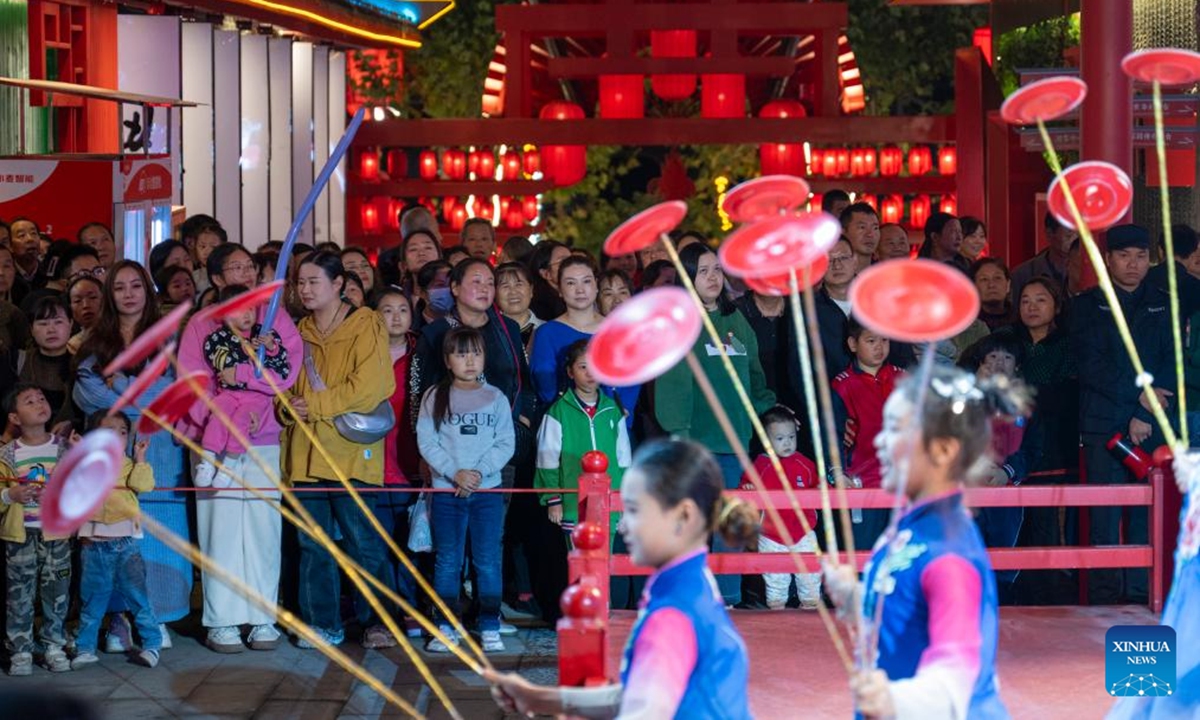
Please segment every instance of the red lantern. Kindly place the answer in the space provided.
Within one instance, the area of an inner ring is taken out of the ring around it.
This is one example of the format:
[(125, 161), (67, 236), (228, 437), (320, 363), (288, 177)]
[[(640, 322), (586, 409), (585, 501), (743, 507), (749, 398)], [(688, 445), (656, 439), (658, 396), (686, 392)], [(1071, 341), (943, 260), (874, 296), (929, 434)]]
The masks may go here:
[(855, 177), (860, 177), (866, 175), (865, 169), (863, 152), (861, 148), (855, 148), (851, 150), (850, 159), (850, 174)]
[(494, 179), (495, 175), (495, 167), (496, 163), (494, 153), (488, 148), (482, 148), (476, 151), (478, 155), (478, 166), (475, 172), (478, 179)]
[(899, 223), (903, 214), (904, 201), (902, 196), (893, 194), (885, 197), (882, 201), (879, 209), (880, 219), (881, 223)]
[(637, 119), (644, 117), (644, 85), (642, 75), (602, 75), (599, 79), (599, 101), (600, 117), (606, 119)]
[(477, 174), (479, 166), (480, 151), (476, 150), (471, 150), (467, 156), (467, 172), (470, 174)]
[(424, 150), (419, 155), (419, 174), (421, 179), (426, 180), (433, 180), (437, 178), (438, 172), (438, 167), (437, 154), (431, 150)]
[(360, 179), (365, 182), (378, 182), (379, 178), (379, 157), (376, 148), (367, 148), (360, 152), (360, 164), (359, 171)]
[(391, 230), (399, 230), (399, 214), (403, 207), (403, 202), (390, 198), (387, 202), (387, 227)]
[(810, 148), (809, 165), (809, 175), (820, 175), (823, 171), (822, 163), (823, 159), (823, 151), (817, 148)]
[(903, 166), (903, 153), (901, 149), (894, 145), (887, 145), (879, 152), (879, 171), (881, 176), (888, 177), (894, 177), (900, 174)]
[(465, 224), (468, 215), (466, 207), (462, 204), (456, 204), (450, 213), (447, 219), (449, 225), (452, 230), (457, 231), (461, 230)]
[(940, 212), (952, 215), (957, 215), (957, 202), (955, 194), (949, 194), (942, 197), (938, 207)]
[(924, 146), (915, 146), (910, 148), (908, 156), (908, 167), (909, 175), (914, 176), (921, 176), (927, 174), (932, 168), (930, 148)]
[(363, 232), (366, 234), (374, 234), (379, 232), (379, 214), (378, 209), (373, 201), (363, 201), (361, 208), (361, 219)]
[(525, 218), (519, 203), (511, 202), (506, 212), (503, 213), (504, 221), (506, 228), (514, 230), (519, 229), (525, 226)]
[(402, 149), (392, 149), (387, 152), (387, 171), (390, 177), (394, 179), (398, 179), (407, 176), (407, 153)]
[[(786, 143), (765, 143), (760, 145), (760, 171), (765, 175), (779, 174), (804, 175), (805, 165), (803, 148), (802, 144)], [(804, 106), (797, 101), (787, 100), (776, 100), (766, 104), (759, 113), (760, 117), (766, 118), (789, 119), (803, 118), (807, 115)]]
[(878, 199), (875, 195), (869, 194), (862, 194), (857, 196), (856, 201), (857, 202), (865, 203), (878, 212)]
[(876, 152), (874, 148), (867, 147), (859, 148), (862, 176), (871, 176), (875, 174), (876, 166)]
[(449, 222), (453, 209), (459, 204), (456, 197), (452, 196), (447, 196), (442, 199), (442, 215), (445, 220)]
[(521, 205), (523, 217), (526, 221), (532, 223), (538, 217), (539, 211), (537, 196), (531, 195), (524, 197)]
[(811, 193), (808, 203), (808, 208), (809, 212), (815, 212), (820, 210), (822, 205), (823, 197), (823, 193)]
[(925, 225), (928, 220), (931, 213), (931, 201), (929, 196), (923, 194), (914, 196), (910, 204), (909, 213), (909, 228), (916, 230), (923, 230)]
[(944, 146), (939, 149), (938, 156), (938, 172), (942, 175), (952, 175), (956, 174), (956, 148), (953, 146)]
[(744, 118), (746, 94), (745, 87), (745, 75), (735, 74), (714, 74), (702, 76), (701, 115), (706, 118)]
[[(586, 173), (586, 147), (581, 145), (568, 145), (564, 146), (544, 146), (541, 151), (545, 177), (559, 187), (571, 185), (582, 180)], [(583, 110), (576, 104), (563, 101), (552, 101), (543, 106), (539, 114), (540, 119), (566, 121), (584, 118)]]
[[(651, 58), (692, 58), (696, 57), (697, 33), (693, 30), (666, 30), (664, 31), (651, 31), (650, 36)], [(682, 100), (691, 96), (695, 91), (696, 75), (672, 75), (651, 75), (651, 86), (654, 93), (664, 100)]]
[(514, 150), (508, 150), (502, 154), (501, 163), (502, 175), (501, 179), (510, 181), (520, 179), (522, 167), (522, 161), (521, 154)]
[(466, 155), (463, 151), (455, 149), (446, 149), (442, 155), (442, 168), (448, 178), (454, 180), (461, 180), (466, 177), (467, 169), (467, 159)]
[(850, 150), (847, 148), (839, 148), (835, 150), (836, 164), (836, 175), (847, 175), (850, 171)]
[(838, 175), (837, 162), (837, 150), (829, 148), (822, 151), (822, 174), (828, 177), (835, 177)]
[(538, 150), (535, 148), (524, 152), (522, 159), (522, 163), (525, 174), (532, 175), (540, 171), (541, 167), (541, 159)]

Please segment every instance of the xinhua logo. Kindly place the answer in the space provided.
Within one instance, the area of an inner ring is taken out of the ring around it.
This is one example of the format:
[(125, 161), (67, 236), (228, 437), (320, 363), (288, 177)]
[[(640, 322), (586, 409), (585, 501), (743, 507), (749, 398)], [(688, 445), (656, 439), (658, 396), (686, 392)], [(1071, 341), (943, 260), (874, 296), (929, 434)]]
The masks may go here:
[(1168, 626), (1152, 625), (1148, 626), (1113, 626), (1107, 631), (1105, 639), (1106, 655), (1106, 690), (1111, 697), (1147, 697), (1168, 696), (1174, 694), (1176, 679), (1176, 635), (1174, 629)]

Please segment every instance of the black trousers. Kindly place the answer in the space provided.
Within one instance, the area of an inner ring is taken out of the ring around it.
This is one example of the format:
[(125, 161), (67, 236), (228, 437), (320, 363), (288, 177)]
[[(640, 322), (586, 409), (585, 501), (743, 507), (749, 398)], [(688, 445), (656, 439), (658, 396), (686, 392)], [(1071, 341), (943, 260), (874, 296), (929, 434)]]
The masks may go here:
[[(1119, 545), (1122, 521), (1125, 525), (1125, 543), (1132, 545), (1148, 544), (1148, 509), (1144, 507), (1110, 507), (1089, 507), (1090, 526), (1089, 539), (1091, 546)], [(1096, 604), (1129, 602), (1142, 603), (1146, 601), (1148, 589), (1148, 571), (1144, 568), (1088, 570), (1088, 594), (1090, 602)], [(1134, 483), (1135, 479), (1105, 446), (1108, 437), (1086, 433), (1083, 437), (1083, 448), (1088, 484), (1095, 485)], [(1142, 445), (1149, 452), (1155, 445), (1155, 434)]]

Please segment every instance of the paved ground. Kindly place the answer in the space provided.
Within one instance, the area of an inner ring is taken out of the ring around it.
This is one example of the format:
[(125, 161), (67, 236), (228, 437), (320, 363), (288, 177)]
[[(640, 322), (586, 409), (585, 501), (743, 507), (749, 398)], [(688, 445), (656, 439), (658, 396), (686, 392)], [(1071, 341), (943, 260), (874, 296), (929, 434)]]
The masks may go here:
[[(218, 718), (312, 720), (394, 717), (405, 716), (316, 651), (301, 650), (289, 644), (274, 651), (219, 655), (201, 645), (198, 633), (184, 627), (183, 634), (173, 632), (174, 648), (163, 651), (161, 663), (155, 670), (136, 666), (119, 655), (102, 655), (99, 665), (76, 672), (53, 674), (38, 667), (31, 678), (0, 677), (0, 685), (9, 690), (24, 686), (56, 693), (68, 693), (95, 703), (106, 720), (137, 720), (167, 718)], [(410, 702), (427, 707), (429, 718), (447, 718), (448, 714), (428, 692), (422, 692), (422, 681), (400, 648), (371, 652), (348, 642), (342, 646), (346, 653)], [(488, 720), (504, 718), (481, 681), (452, 657), (424, 655), (460, 714), (469, 720)], [(492, 657), (497, 669), (518, 670), (539, 683), (553, 683), (557, 676), (554, 633), (547, 629), (527, 629), (505, 641), (510, 652)]]

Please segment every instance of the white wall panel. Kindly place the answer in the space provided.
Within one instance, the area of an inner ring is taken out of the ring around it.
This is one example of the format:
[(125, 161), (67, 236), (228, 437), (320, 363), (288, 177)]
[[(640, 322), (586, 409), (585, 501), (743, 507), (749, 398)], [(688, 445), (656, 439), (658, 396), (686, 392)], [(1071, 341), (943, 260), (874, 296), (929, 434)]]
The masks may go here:
[(183, 97), (202, 105), (183, 109), (181, 114), (183, 122), (181, 163), (183, 176), (183, 195), (181, 199), (189, 214), (202, 213), (212, 215), (214, 210), (213, 119), (212, 95), (213, 91), (212, 25), (204, 23), (183, 23), (181, 61)]
[[(329, 64), (329, 139), (328, 146), (331, 153), (343, 135), (346, 124), (346, 89), (346, 56), (344, 52), (336, 51), (330, 53)], [(329, 215), (329, 239), (345, 247), (345, 190), (347, 159), (343, 158), (329, 184), (328, 193)]]
[[(181, 75), (180, 70), (181, 50), (180, 24), (179, 17), (135, 15), (119, 15), (117, 30), (118, 74), (118, 90), (175, 98), (181, 97)], [(180, 121), (181, 117), (178, 110), (170, 111), (172, 128), (168, 134), (167, 121), (168, 109), (156, 108), (153, 112), (153, 121), (148, 138), (152, 152), (163, 152), (170, 134), (172, 155), (178, 159), (181, 144)], [(180, 197), (179, 166), (174, 167), (173, 201), (178, 203)], [(141, 115), (142, 108), (125, 104), (123, 120), (132, 120), (135, 112)], [(145, 126), (147, 118), (140, 118), (140, 122)]]
[(241, 185), (242, 230), (243, 245), (254, 251), (268, 239), (269, 207), (270, 95), (263, 90), (269, 86), (268, 75), (267, 40), (266, 36), (245, 34), (241, 38), (240, 50), (241, 112)]
[[(298, 212), (313, 183), (314, 172), (313, 167), (314, 150), (313, 117), (313, 44), (305, 42), (293, 42), (292, 49), (292, 151), (293, 163), (292, 172), (293, 216)], [(310, 213), (299, 234), (298, 241), (314, 244), (313, 219)]]
[[(329, 156), (329, 49), (325, 46), (316, 46), (313, 52), (313, 116), (314, 138), (314, 176), (323, 169)], [(329, 193), (327, 188), (321, 195), (314, 209), (314, 242), (324, 242), (329, 240)]]
[(268, 45), (270, 123), (269, 200), (269, 239), (283, 241), (293, 218), (292, 173), (292, 41), (287, 38), (269, 38)]
[(214, 52), (213, 56), (214, 82), (213, 100), (215, 139), (215, 216), (225, 229), (231, 242), (241, 242), (241, 188), (239, 164), (241, 153), (240, 33), (215, 29), (213, 36)]

